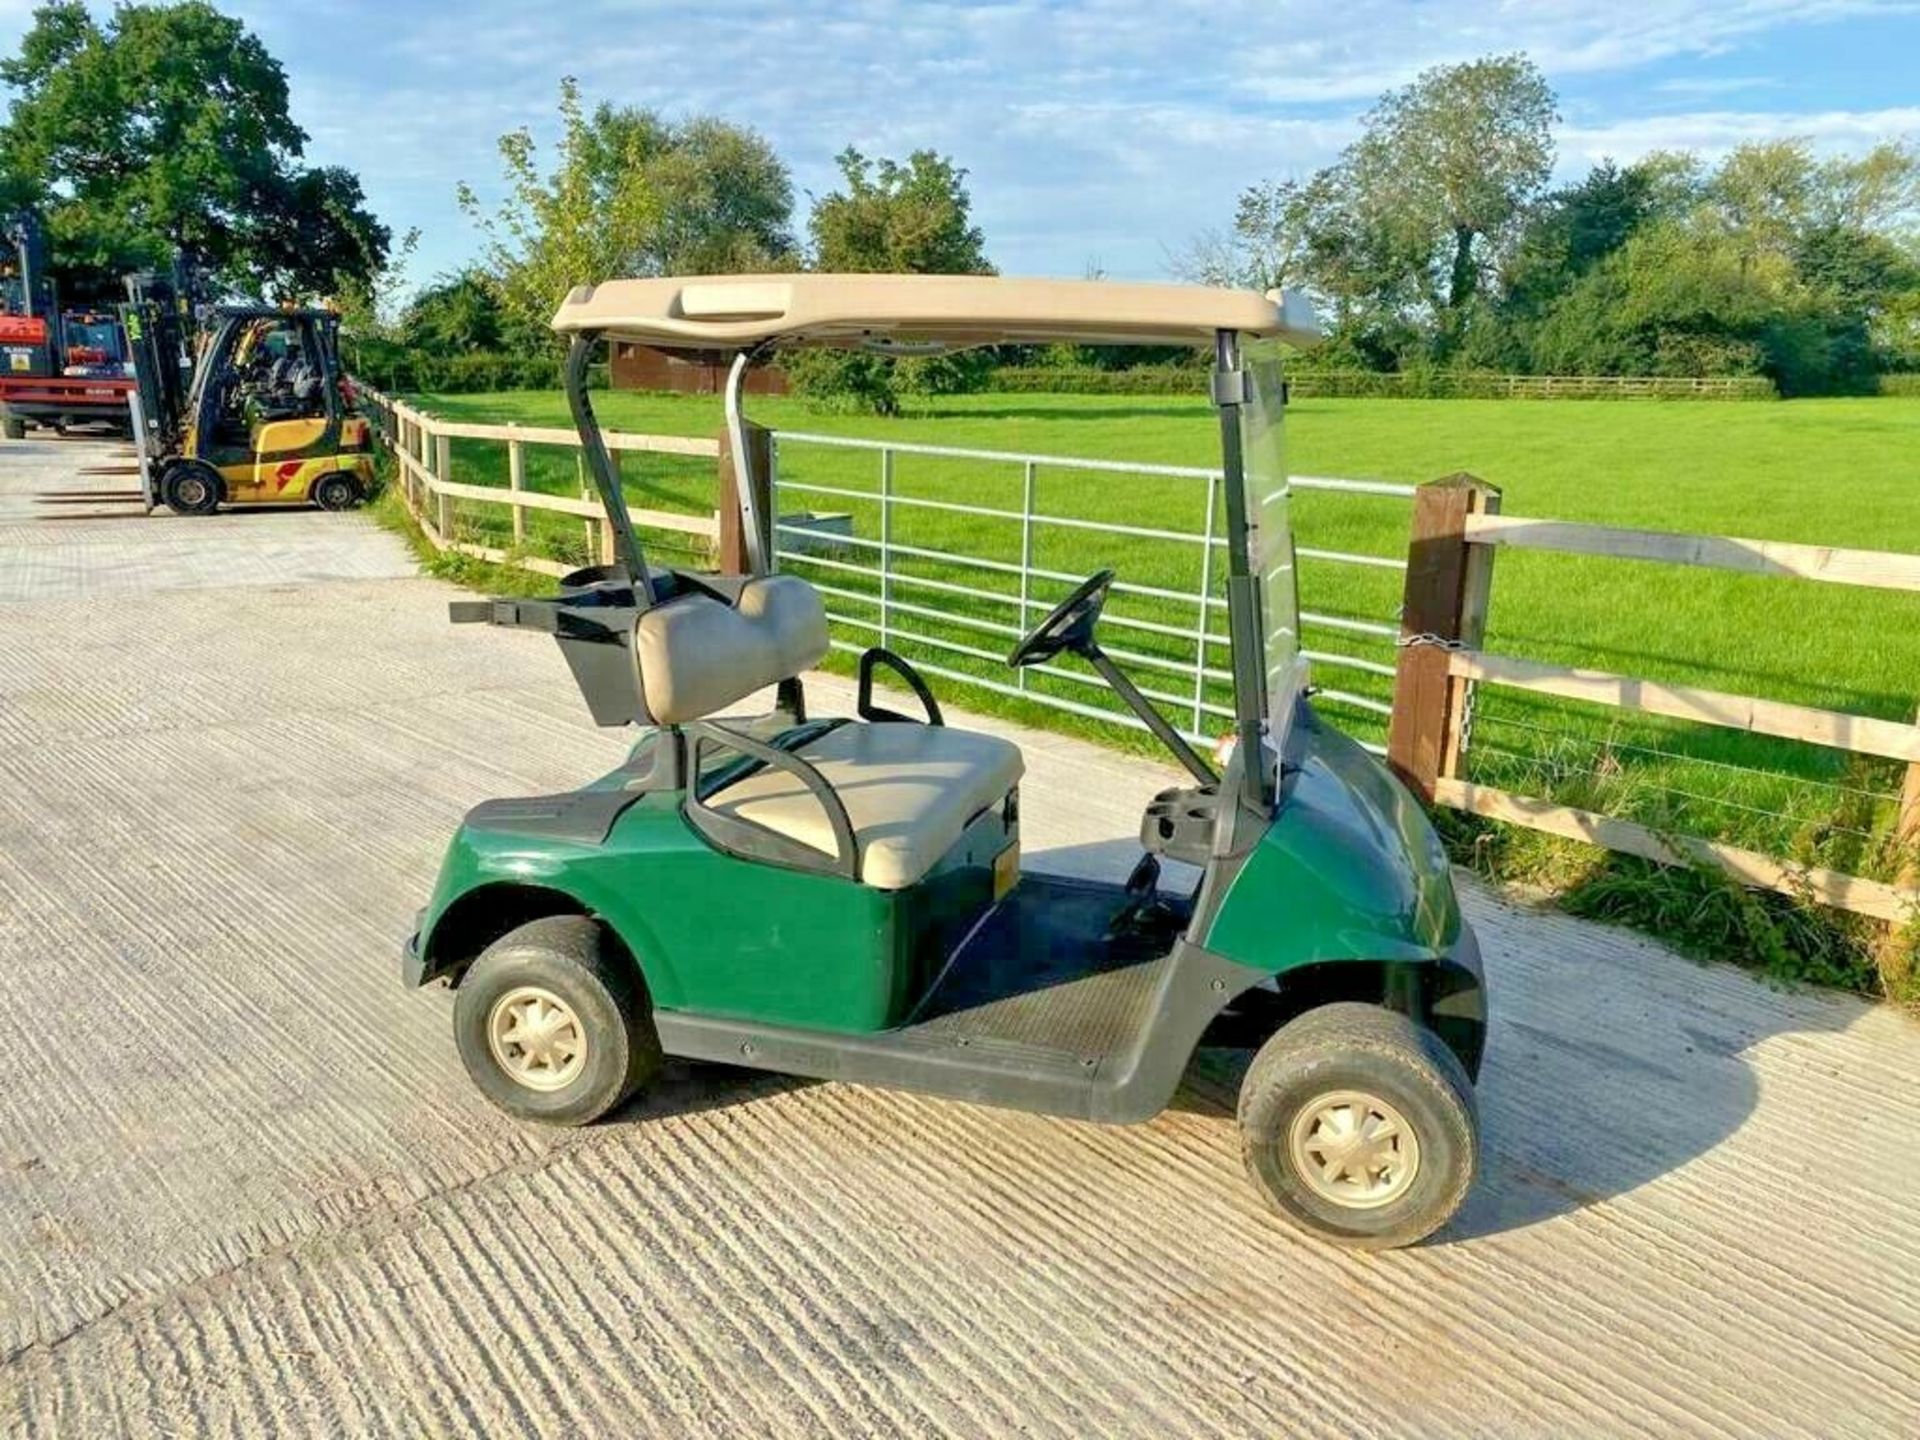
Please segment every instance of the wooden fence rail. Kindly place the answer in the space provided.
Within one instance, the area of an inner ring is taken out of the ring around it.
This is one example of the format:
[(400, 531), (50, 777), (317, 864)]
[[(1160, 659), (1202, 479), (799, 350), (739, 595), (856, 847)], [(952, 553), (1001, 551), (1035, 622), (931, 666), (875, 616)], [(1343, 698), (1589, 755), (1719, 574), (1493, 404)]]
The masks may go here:
[(1639, 823), (1470, 783), (1463, 772), (1472, 686), (1493, 685), (1903, 761), (1909, 766), (1895, 832), (1903, 843), (1920, 843), (1920, 725), (1486, 653), (1481, 647), (1492, 582), (1492, 556), (1501, 546), (1667, 563), (1905, 591), (1920, 590), (1920, 556), (1538, 520), (1500, 514), (1499, 492), (1468, 475), (1422, 485), (1416, 495), (1388, 752), (1389, 764), (1427, 801), (1664, 863), (1718, 866), (1741, 882), (1899, 924), (1920, 913), (1920, 870), (1906, 864), (1896, 885), (1766, 856), (1701, 837), (1663, 834)]
[[(439, 419), (363, 386), (359, 398), (399, 466), (402, 495), (411, 514), (434, 547), (498, 563), (509, 561), (541, 573), (560, 576), (577, 567), (525, 554), (528, 511), (539, 511), (581, 518), (588, 552), (604, 562), (613, 558), (612, 531), (602, 502), (583, 481), (581, 496), (554, 495), (526, 488), (526, 446), (539, 445), (579, 449), (578, 433), (568, 428), (464, 423)], [(716, 495), (730, 493), (731, 481), (718, 439), (604, 431), (603, 438), (617, 468), (624, 453), (657, 453), (715, 460), (720, 487)], [(506, 447), (508, 486), (463, 483), (452, 479), (452, 440), (494, 441)], [(510, 512), (511, 548), (488, 546), (461, 539), (454, 533), (452, 502), (457, 500), (503, 506)], [(630, 508), (635, 527), (691, 535), (717, 546), (723, 537), (717, 514), (692, 514), (644, 508)]]

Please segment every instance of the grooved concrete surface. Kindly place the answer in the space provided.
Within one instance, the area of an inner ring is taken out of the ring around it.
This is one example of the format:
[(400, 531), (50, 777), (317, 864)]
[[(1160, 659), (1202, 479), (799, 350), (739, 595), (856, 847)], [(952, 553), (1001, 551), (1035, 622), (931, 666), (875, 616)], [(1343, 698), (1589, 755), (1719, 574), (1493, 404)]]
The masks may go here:
[[(1459, 1224), (1432, 1245), (1381, 1257), (1345, 1256), (1269, 1222), (1239, 1171), (1228, 1068), (1206, 1057), (1173, 1110), (1144, 1127), (1113, 1129), (688, 1065), (610, 1124), (564, 1134), (519, 1127), (483, 1106), (453, 1057), (444, 993), (402, 994), (395, 955), (457, 815), (481, 797), (565, 787), (617, 758), (619, 739), (589, 727), (554, 648), (534, 636), (444, 625), (445, 587), (399, 573), (393, 544), (361, 518), (302, 514), (218, 522), (34, 519), (33, 486), (71, 486), (72, 447), (0, 446), (0, 788), (0, 1433), (1039, 1435), (1915, 1434), (1920, 1394), (1920, 1026), (1834, 995), (1776, 992), (1731, 969), (1697, 967), (1636, 936), (1522, 908), (1463, 881), (1496, 989), (1491, 1053), (1482, 1088), (1486, 1175)], [(1030, 863), (1087, 871), (1125, 865), (1140, 803), (1164, 775), (1057, 737), (1025, 734)], [(295, 555), (334, 557), (294, 581), (241, 552), (257, 532)], [(151, 583), (109, 591), (85, 575), (109, 548)], [(50, 545), (76, 561), (63, 584), (19, 576)]]

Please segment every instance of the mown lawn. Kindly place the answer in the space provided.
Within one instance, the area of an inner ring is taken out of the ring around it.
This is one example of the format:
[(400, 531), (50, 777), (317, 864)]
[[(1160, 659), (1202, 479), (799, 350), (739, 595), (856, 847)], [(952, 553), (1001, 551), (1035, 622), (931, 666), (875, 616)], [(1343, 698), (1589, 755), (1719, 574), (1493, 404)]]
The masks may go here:
[[(1502, 488), (1505, 513), (1851, 547), (1920, 551), (1920, 400), (1881, 399), (1762, 403), (1299, 400), (1289, 414), (1294, 473), (1414, 482), (1466, 470)], [(1506, 552), (1498, 558), (1487, 647), (1506, 653), (1897, 719), (1912, 719), (1920, 699), (1920, 596), (1629, 562)], [(1827, 750), (1482, 688), (1473, 733), (1473, 777), (1860, 873), (1887, 875), (1896, 863), (1888, 840), (1900, 768)], [(828, 415), (789, 399), (754, 402), (755, 419), (785, 429), (964, 447), (1198, 466), (1217, 464), (1217, 426), (1201, 399), (988, 394), (939, 400), (896, 420)], [(1018, 582), (991, 570), (905, 558), (901, 571), (936, 585), (896, 584), (894, 598), (947, 616), (895, 615), (945, 645), (896, 643), (911, 658), (1005, 680), (995, 661), (1017, 627), (1018, 606), (955, 597), (939, 581), (1015, 596)], [(1042, 512), (1198, 533), (1205, 519), (1203, 481), (1127, 478), (1046, 466), (1035, 483)], [(1201, 546), (1035, 526), (1035, 564), (1075, 576), (1111, 564), (1125, 581), (1187, 592), (1198, 587)], [(1394, 557), (1405, 552), (1406, 502), (1303, 492), (1293, 502), (1300, 545)], [(900, 456), (892, 473), (896, 494), (990, 508), (1019, 508), (1020, 466)], [(980, 514), (897, 509), (891, 542), (1012, 563), (1020, 558), (1020, 526)], [(1320, 614), (1391, 621), (1401, 585), (1397, 573), (1302, 558), (1302, 606)], [(713, 466), (705, 461), (629, 455), (625, 473), (633, 504), (691, 512), (712, 506)], [(606, 394), (598, 406), (609, 429), (714, 435), (721, 419), (713, 398)], [(1191, 661), (1193, 641), (1117, 626), (1111, 643), (1134, 654), (1133, 673), (1192, 729), (1192, 686), (1151, 661)], [(788, 443), (780, 451), (783, 480), (874, 493), (880, 481), (877, 455)], [(556, 393), (426, 397), (427, 410), (461, 420), (566, 425), (565, 403)], [(1393, 644), (1310, 623), (1302, 627), (1308, 648), (1385, 666)], [(842, 591), (830, 608), (877, 624), (870, 581), (799, 561), (792, 567)], [(1124, 595), (1111, 608), (1117, 619), (1191, 631), (1193, 604)], [(504, 453), (487, 442), (455, 443), (456, 480), (505, 483)], [(1389, 681), (1331, 658), (1316, 665), (1316, 682), (1335, 690), (1384, 700)], [(573, 493), (580, 482), (570, 454), (532, 449), (528, 475), (534, 487)], [(851, 513), (856, 536), (878, 537), (878, 504), (835, 496), (804, 496), (813, 509)], [(1379, 715), (1328, 699), (1324, 710), (1365, 740), (1383, 736)], [(532, 537), (551, 550), (585, 550), (579, 522), (555, 520)], [(1035, 686), (1084, 703), (1105, 703), (1095, 686), (1065, 676), (1034, 678)], [(1219, 729), (1222, 687), (1202, 694), (1201, 730)], [(1040, 584), (1029, 598), (1048, 603), (1065, 587)], [(878, 634), (849, 624), (844, 638), (867, 643)], [(871, 550), (840, 551), (841, 563), (871, 560)], [(482, 507), (469, 507), (461, 523), (480, 528)]]

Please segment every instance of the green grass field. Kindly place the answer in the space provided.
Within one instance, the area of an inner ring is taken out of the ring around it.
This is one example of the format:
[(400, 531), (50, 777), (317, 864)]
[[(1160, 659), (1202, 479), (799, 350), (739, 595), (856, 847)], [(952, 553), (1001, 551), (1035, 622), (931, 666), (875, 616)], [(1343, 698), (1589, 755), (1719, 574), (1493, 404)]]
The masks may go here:
[[(1502, 488), (1506, 514), (1864, 548), (1920, 551), (1920, 400), (1872, 399), (1773, 404), (1301, 400), (1289, 411), (1291, 468), (1296, 474), (1416, 482), (1466, 470)], [(1497, 559), (1487, 648), (1504, 653), (1906, 721), (1920, 702), (1920, 596), (1632, 562), (1509, 552)], [(1473, 733), (1472, 778), (1858, 873), (1889, 876), (1899, 766), (1801, 745), (1481, 687)], [(772, 427), (952, 446), (1201, 466), (1217, 465), (1217, 427), (1201, 399), (985, 394), (939, 400), (898, 419), (825, 415), (794, 400), (758, 400), (750, 412)], [(942, 613), (899, 617), (944, 645), (897, 645), (912, 658), (1004, 681), (1004, 668), (965, 651), (1004, 652), (1018, 609), (938, 590), (941, 581), (1013, 596), (1013, 576), (907, 558), (900, 573), (936, 584), (897, 583), (893, 598)], [(1117, 478), (1047, 466), (1035, 486), (1040, 512), (1197, 533), (1205, 519), (1202, 481)], [(1111, 564), (1125, 581), (1190, 592), (1199, 586), (1200, 546), (1036, 526), (1035, 565), (1077, 576)], [(1407, 503), (1302, 491), (1293, 504), (1300, 545), (1390, 556), (1405, 554)], [(1019, 508), (1020, 466), (900, 456), (893, 471), (895, 494), (990, 508)], [(1020, 557), (1020, 526), (980, 514), (896, 509), (893, 543), (1014, 563)], [(1397, 573), (1302, 558), (1302, 607), (1323, 614), (1391, 621), (1401, 589)], [(610, 393), (600, 399), (601, 421), (613, 429), (711, 436), (721, 423), (716, 399)], [(712, 462), (630, 455), (625, 473), (632, 504), (697, 512), (713, 505)], [(1129, 668), (1190, 729), (1192, 686), (1151, 661), (1191, 662), (1194, 641), (1116, 627), (1111, 643), (1140, 657)], [(780, 451), (782, 480), (873, 493), (880, 483), (877, 455), (788, 443)], [(558, 394), (427, 397), (424, 409), (460, 420), (565, 425)], [(1194, 604), (1127, 595), (1111, 607), (1116, 618), (1191, 631)], [(1386, 666), (1393, 644), (1307, 624), (1305, 645)], [(505, 483), (502, 448), (484, 441), (455, 443), (456, 480)], [(577, 494), (580, 479), (570, 453), (532, 449), (528, 470), (533, 487)], [(878, 536), (877, 503), (794, 493), (786, 504), (851, 513), (856, 536)], [(1384, 700), (1390, 682), (1366, 670), (1320, 662), (1317, 683)], [(542, 516), (533, 540), (564, 559), (585, 554), (580, 523)], [(1362, 739), (1382, 738), (1379, 715), (1327, 699), (1322, 709)], [(875, 589), (865, 578), (795, 563), (809, 578), (864, 597)], [(1105, 703), (1098, 689), (1075, 680), (1038, 677), (1036, 687), (1085, 703)], [(829, 607), (855, 619), (878, 620), (876, 602), (842, 594)], [(462, 511), (461, 528), (499, 543), (499, 531), (478, 505)], [(1037, 584), (1031, 598), (1047, 604), (1065, 588)], [(1200, 698), (1211, 707), (1227, 699), (1217, 682)], [(847, 625), (844, 638), (866, 643), (878, 635)], [(871, 564), (864, 549), (840, 558)]]

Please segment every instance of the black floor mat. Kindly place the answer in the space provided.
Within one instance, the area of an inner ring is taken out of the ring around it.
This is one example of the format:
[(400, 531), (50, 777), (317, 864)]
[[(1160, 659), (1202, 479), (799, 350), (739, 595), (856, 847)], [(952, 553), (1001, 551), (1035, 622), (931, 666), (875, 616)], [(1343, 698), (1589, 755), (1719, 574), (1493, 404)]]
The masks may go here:
[(966, 942), (922, 1008), (912, 1028), (935, 1034), (1071, 1052), (1092, 1059), (1126, 1046), (1142, 1025), (1174, 936), (1130, 929), (1110, 936), (1110, 927), (1128, 906), (1121, 886), (1030, 874)]

